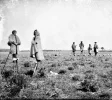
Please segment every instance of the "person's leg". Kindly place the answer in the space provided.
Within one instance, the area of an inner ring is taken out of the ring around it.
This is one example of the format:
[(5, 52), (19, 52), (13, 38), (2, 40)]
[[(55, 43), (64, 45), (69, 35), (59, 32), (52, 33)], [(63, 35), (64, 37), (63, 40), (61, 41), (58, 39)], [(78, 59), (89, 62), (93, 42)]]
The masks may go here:
[(12, 58), (14, 61), (17, 60), (17, 54), (12, 54)]
[(82, 55), (83, 51), (81, 48), (81, 53)]
[(15, 73), (17, 69), (17, 73), (18, 71), (18, 63), (17, 58), (17, 54), (12, 54), (13, 65), (13, 69)]
[(83, 51), (82, 50), (81, 48), (81, 55)]
[(34, 75), (33, 73), (34, 76), (37, 75), (37, 70), (42, 62), (40, 60), (36, 62), (38, 63), (35, 64), (34, 71)]
[(81, 47), (80, 49), (80, 55), (81, 53)]
[(94, 53), (96, 57), (96, 54), (95, 51), (96, 53), (95, 49), (94, 47)]
[(41, 61), (42, 60), (38, 60), (38, 52), (35, 53), (35, 58), (37, 62), (35, 65), (34, 72), (35, 75), (37, 69), (38, 68)]
[(90, 55), (90, 50), (88, 50), (88, 54)]
[(95, 49), (95, 57), (97, 55), (97, 51)]
[(38, 62), (36, 63), (35, 64), (34, 69), (34, 73), (35, 73), (39, 65), (39, 62)]
[(12, 54), (13, 64), (15, 62), (16, 58), (16, 54)]
[(95, 55), (96, 57), (96, 53), (95, 51)]
[(75, 51), (73, 51), (73, 55), (75, 56)]
[(74, 51), (74, 55), (75, 57), (75, 53)]
[(91, 54), (91, 49), (90, 51), (90, 56)]
[(12, 54), (12, 58), (15, 58), (15, 54)]
[(91, 57), (91, 52), (90, 55)]
[(95, 57), (97, 55), (97, 51), (95, 47), (94, 49)]

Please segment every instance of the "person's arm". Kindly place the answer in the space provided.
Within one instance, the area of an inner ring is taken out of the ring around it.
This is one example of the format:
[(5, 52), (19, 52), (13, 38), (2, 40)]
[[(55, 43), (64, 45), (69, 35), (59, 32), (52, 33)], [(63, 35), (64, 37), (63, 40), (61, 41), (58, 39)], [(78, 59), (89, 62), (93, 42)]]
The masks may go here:
[(31, 44), (34, 45), (35, 43), (34, 39), (33, 37)]
[(8, 38), (8, 44), (10, 47), (13, 43), (14, 45), (14, 42), (11, 37), (10, 35)]
[(71, 47), (73, 50), (73, 43)]
[(33, 58), (34, 58), (34, 50), (33, 39), (31, 42), (30, 54), (30, 57)]
[(21, 45), (21, 42), (18, 36), (18, 41), (17, 45)]
[(9, 42), (12, 43), (13, 42), (11, 36), (9, 36)]
[(97, 48), (98, 50), (98, 46), (97, 44)]

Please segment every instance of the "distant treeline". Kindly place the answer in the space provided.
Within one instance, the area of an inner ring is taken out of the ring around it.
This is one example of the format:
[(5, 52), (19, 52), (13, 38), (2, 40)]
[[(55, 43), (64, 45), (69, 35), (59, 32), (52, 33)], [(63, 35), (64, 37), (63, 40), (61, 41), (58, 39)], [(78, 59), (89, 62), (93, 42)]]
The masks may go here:
[(100, 50), (100, 52), (112, 52), (112, 50)]
[[(65, 50), (42, 50), (46, 52), (47, 52), (60, 51), (67, 51)], [(0, 52), (9, 52), (10, 49), (0, 49)], [(30, 52), (30, 50), (22, 50), (19, 52)]]
[[(59, 52), (64, 51), (73, 51), (71, 50), (42, 50), (45, 52), (58, 52), (61, 51)], [(99, 50), (99, 52), (112, 52), (112, 50)], [(21, 52), (30, 52), (30, 50), (21, 50)], [(81, 51), (79, 50), (75, 50), (79, 52)], [(86, 51), (87, 53), (87, 50), (83, 50)]]
[(29, 52), (31, 50), (21, 50), (21, 52)]
[(0, 52), (9, 52), (10, 49), (0, 49)]
[[(58, 51), (64, 51), (62, 50), (43, 50), (43, 51), (47, 52), (51, 51), (49, 52)], [(21, 52), (30, 52), (30, 50), (21, 50)]]

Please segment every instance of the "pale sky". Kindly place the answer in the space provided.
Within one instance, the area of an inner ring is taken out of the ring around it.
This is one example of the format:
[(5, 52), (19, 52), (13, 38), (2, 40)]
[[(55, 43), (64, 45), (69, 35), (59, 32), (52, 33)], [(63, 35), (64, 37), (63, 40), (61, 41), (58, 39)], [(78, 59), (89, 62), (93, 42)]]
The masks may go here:
[(17, 34), (20, 38), (22, 45), (21, 43), (20, 49), (23, 50), (29, 50), (31, 45), (31, 41), (33, 37), (33, 32), (36, 28), (40, 33), (41, 39), (43, 49), (51, 49), (55, 50), (59, 49), (64, 50), (70, 50), (73, 42), (76, 42), (77, 48), (78, 50), (80, 41), (83, 41), (85, 45), (85, 51), (90, 43), (93, 47), (94, 41), (98, 42), (99, 47), (103, 47), (102, 46), (106, 49), (112, 49), (112, 44), (111, 46), (112, 40), (112, 0), (0, 0), (0, 14), (1, 18), (0, 23), (0, 48), (9, 48), (7, 44), (8, 38), (8, 37), (14, 29), (17, 30)]

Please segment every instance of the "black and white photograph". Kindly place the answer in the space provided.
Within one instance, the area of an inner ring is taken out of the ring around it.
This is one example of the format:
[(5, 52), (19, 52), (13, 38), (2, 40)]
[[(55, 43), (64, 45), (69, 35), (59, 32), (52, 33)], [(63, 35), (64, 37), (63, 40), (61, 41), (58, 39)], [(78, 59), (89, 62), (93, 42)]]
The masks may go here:
[(86, 100), (112, 100), (112, 36), (112, 0), (0, 0), (0, 100), (13, 99), (36, 99), (63, 99)]

